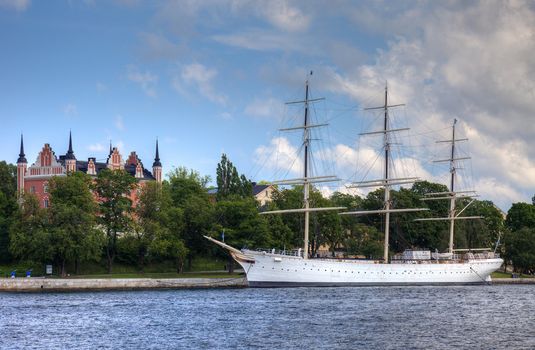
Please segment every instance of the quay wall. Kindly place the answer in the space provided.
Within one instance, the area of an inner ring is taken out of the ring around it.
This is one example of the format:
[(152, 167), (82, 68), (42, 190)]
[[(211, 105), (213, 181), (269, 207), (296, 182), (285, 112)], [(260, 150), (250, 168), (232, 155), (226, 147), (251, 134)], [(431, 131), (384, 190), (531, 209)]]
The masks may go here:
[(492, 284), (535, 284), (535, 278), (493, 278), (492, 280)]
[(57, 291), (61, 292), (76, 291), (96, 291), (119, 290), (136, 290), (159, 289), (189, 289), (212, 288), (239, 288), (248, 286), (246, 278), (186, 278), (164, 279), (141, 278), (105, 279), (71, 279), (49, 278), (0, 278), (0, 292), (34, 292)]

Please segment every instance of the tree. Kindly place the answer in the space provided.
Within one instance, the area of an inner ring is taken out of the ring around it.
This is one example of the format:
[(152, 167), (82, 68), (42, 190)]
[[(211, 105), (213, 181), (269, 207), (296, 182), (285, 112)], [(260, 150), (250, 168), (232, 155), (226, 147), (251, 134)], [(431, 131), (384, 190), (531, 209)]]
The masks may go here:
[(50, 219), (50, 226), (47, 231), (49, 236), (49, 256), (56, 264), (62, 276), (66, 275), (65, 263), (69, 260), (75, 260), (75, 272), (79, 273), (79, 262), (86, 260), (96, 260), (100, 256), (102, 245), (102, 234), (95, 226), (96, 203), (90, 189), (91, 180), (88, 175), (80, 172), (76, 172), (60, 177), (52, 177), (49, 183), (51, 205), (48, 211)]
[(16, 201), (16, 166), (7, 163), (1, 160), (0, 165), (0, 262), (8, 262), (12, 259), (8, 249), (9, 245), (9, 229), (13, 222), (13, 219), (18, 208)]
[(115, 170), (103, 169), (98, 175), (94, 185), (94, 189), (97, 197), (99, 215), (99, 224), (103, 227), (106, 234), (106, 247), (107, 267), (108, 273), (111, 273), (117, 250), (117, 245), (118, 233), (127, 231), (131, 222), (132, 202), (129, 196), (131, 192), (136, 186), (136, 179), (123, 170)]
[(28, 193), (23, 193), (20, 199), (20, 208), (16, 211), (14, 219), (10, 229), (10, 240), (9, 249), (11, 254), (15, 257), (21, 260), (41, 262), (45, 261), (48, 257), (49, 237), (47, 233), (48, 220), (47, 213), (45, 209), (40, 208), (38, 199), (35, 195)]
[(247, 179), (244, 175), (240, 176), (235, 166), (227, 158), (226, 154), (222, 154), (221, 160), (217, 167), (216, 173), (217, 175), (217, 184), (218, 190), (216, 199), (221, 200), (233, 195), (235, 196), (242, 197), (252, 196), (252, 182)]
[(151, 182), (146, 184), (142, 190), (140, 195), (139, 202), (136, 208), (136, 217), (137, 227), (130, 236), (132, 237), (137, 251), (139, 268), (142, 272), (145, 264), (145, 257), (150, 255), (173, 259), (176, 264), (176, 268), (178, 273), (182, 272), (184, 259), (188, 251), (182, 239), (184, 226), (183, 219), (183, 211), (179, 208), (173, 208), (168, 183), (162, 183)]
[(519, 230), (511, 234), (509, 244), (509, 255), (512, 261), (515, 270), (525, 273), (529, 273), (535, 271), (535, 229), (526, 227), (523, 227)]
[(178, 238), (171, 241), (176, 242), (183, 240), (185, 247), (183, 251), (187, 252), (188, 267), (191, 268), (192, 260), (194, 255), (206, 252), (209, 248), (208, 243), (202, 236), (209, 234), (214, 219), (213, 212), (213, 204), (211, 203), (207, 192), (206, 185), (209, 181), (209, 177), (205, 176), (201, 176), (198, 172), (183, 167), (179, 167), (168, 174), (169, 180), (169, 189), (172, 202), (172, 206), (177, 209), (169, 214), (181, 219), (182, 224), (168, 227)]
[(197, 171), (183, 167), (179, 167), (168, 173), (169, 181), (169, 189), (171, 196), (174, 205), (182, 207), (193, 197), (199, 197), (208, 202), (208, 195), (206, 190), (206, 186), (210, 181), (210, 177), (201, 175)]
[(163, 217), (164, 229), (158, 231), (156, 237), (151, 243), (150, 250), (161, 257), (174, 259), (177, 273), (182, 273), (183, 271), (185, 260), (189, 253), (189, 249), (187, 248), (183, 238), (184, 234), (184, 216), (182, 208), (169, 207), (164, 216)]
[[(225, 242), (233, 246), (240, 247), (265, 247), (270, 243), (268, 226), (266, 218), (258, 214), (257, 204), (253, 197), (229, 200), (222, 200), (216, 203), (215, 212), (217, 219), (213, 229), (214, 234), (217, 235), (224, 231), (225, 233)], [(233, 271), (233, 263), (232, 258), (229, 254), (229, 272)]]
[(535, 227), (535, 205), (526, 203), (513, 203), (507, 214), (505, 225), (513, 231), (517, 231), (524, 227)]

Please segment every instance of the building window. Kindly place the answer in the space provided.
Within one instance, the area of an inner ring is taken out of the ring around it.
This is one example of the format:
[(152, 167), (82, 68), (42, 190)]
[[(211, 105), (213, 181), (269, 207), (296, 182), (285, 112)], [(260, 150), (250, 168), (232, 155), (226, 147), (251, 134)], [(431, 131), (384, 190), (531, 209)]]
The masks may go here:
[(31, 186), (30, 189), (30, 193), (35, 193), (35, 186)]
[(48, 199), (44, 199), (43, 203), (43, 207), (46, 208), (50, 207), (49, 206), (49, 202)]
[(43, 191), (44, 193), (48, 193), (48, 183), (44, 183), (43, 186)]

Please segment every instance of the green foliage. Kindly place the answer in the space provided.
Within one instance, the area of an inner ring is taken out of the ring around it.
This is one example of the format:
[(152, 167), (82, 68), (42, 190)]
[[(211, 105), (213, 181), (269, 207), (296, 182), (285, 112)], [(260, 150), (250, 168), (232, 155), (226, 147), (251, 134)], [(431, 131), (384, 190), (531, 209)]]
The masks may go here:
[(12, 258), (9, 251), (9, 227), (13, 224), (13, 219), (17, 210), (16, 195), (16, 166), (9, 164), (2, 160), (0, 163), (0, 262), (9, 262)]
[(535, 270), (535, 232), (533, 228), (535, 227), (535, 205), (526, 203), (514, 203), (507, 213), (505, 224), (507, 229), (504, 231), (502, 251), (507, 262), (510, 261), (516, 270), (522, 271)]
[(505, 223), (508, 228), (513, 231), (517, 231), (524, 227), (535, 227), (535, 205), (526, 203), (513, 203), (507, 214), (506, 222)]
[(136, 179), (123, 170), (115, 170), (103, 169), (98, 175), (93, 188), (97, 196), (99, 218), (98, 222), (104, 229), (107, 238), (106, 247), (106, 252), (108, 272), (111, 273), (117, 250), (117, 243), (118, 233), (127, 232), (132, 221), (130, 214), (132, 210), (132, 202), (129, 196), (131, 192), (136, 186)]
[(190, 170), (185, 167), (179, 167), (168, 173), (169, 181), (169, 189), (174, 205), (182, 207), (193, 197), (202, 197), (200, 198), (208, 202), (208, 195), (206, 189), (206, 185), (210, 180), (210, 176), (201, 176), (196, 170)]
[(526, 273), (535, 271), (535, 229), (526, 227), (522, 227), (519, 231), (513, 232), (510, 236), (508, 248), (509, 248), (509, 254), (515, 270)]
[[(181, 167), (177, 169), (169, 174), (169, 190), (173, 208), (168, 214), (170, 224), (168, 225), (170, 232), (175, 238), (168, 240), (169, 244), (159, 245), (159, 251), (168, 251), (171, 255), (172, 247), (176, 247), (180, 250), (176, 257), (178, 263), (181, 263), (184, 253), (187, 254), (188, 262), (188, 267), (191, 267), (191, 261), (195, 255), (204, 254), (213, 247), (202, 237), (210, 232), (214, 218), (214, 212), (213, 205), (210, 201), (206, 188), (208, 177), (200, 176), (198, 172)], [(184, 243), (184, 249), (180, 246)]]
[(45, 261), (49, 258), (48, 249), (50, 236), (47, 233), (48, 219), (46, 211), (40, 208), (38, 199), (34, 194), (24, 193), (21, 197), (21, 204), (20, 208), (16, 213), (10, 231), (10, 242), (9, 249), (12, 255), (16, 258), (23, 260)]
[(76, 260), (77, 262), (87, 260), (96, 260), (100, 255), (103, 241), (101, 232), (96, 227), (95, 215), (96, 211), (96, 204), (90, 189), (91, 180), (86, 174), (79, 172), (73, 172), (64, 177), (54, 177), (49, 181), (50, 197), (51, 206), (48, 212), (50, 219), (50, 227), (48, 231), (50, 238), (49, 254), (52, 260), (57, 263), (63, 276), (66, 272), (65, 265), (67, 260)]
[(16, 257), (41, 263), (54, 263), (62, 275), (66, 275), (66, 261), (73, 261), (79, 262), (92, 259), (96, 259), (100, 256), (102, 244), (102, 233), (95, 228), (95, 203), (89, 187), (90, 179), (84, 173), (72, 173), (67, 176), (50, 178), (49, 184), (51, 205), (49, 209), (41, 209), (36, 197), (30, 194), (24, 194), (21, 199), (22, 204), (11, 230), (11, 240), (10, 249)]
[[(271, 241), (266, 218), (258, 214), (257, 204), (253, 197), (243, 198), (236, 197), (231, 200), (221, 200), (216, 203), (215, 210), (216, 221), (212, 229), (214, 237), (224, 232), (225, 238), (225, 242), (236, 247), (270, 247)], [(233, 272), (233, 262), (229, 255), (229, 272)]]
[(271, 242), (266, 218), (258, 214), (258, 210), (254, 199), (250, 197), (241, 199), (227, 200), (217, 202), (215, 209), (215, 213), (217, 220), (213, 230), (219, 233), (225, 231), (225, 242), (238, 247), (268, 247)]
[(234, 196), (243, 197), (252, 196), (252, 183), (243, 175), (240, 176), (235, 166), (227, 158), (226, 154), (222, 154), (221, 160), (217, 167), (216, 173), (217, 175), (217, 185), (218, 189), (217, 196), (217, 200), (223, 200), (230, 196)]
[(188, 253), (187, 249), (182, 238), (184, 229), (184, 217), (182, 208), (172, 207), (172, 202), (170, 189), (167, 183), (162, 184), (154, 182), (149, 182), (142, 188), (138, 204), (136, 208), (135, 222), (134, 229), (123, 239), (129, 242), (131, 246), (137, 253), (137, 263), (140, 271), (143, 271), (147, 257), (155, 259), (162, 258), (169, 258), (175, 261), (177, 273), (182, 272), (185, 258)]

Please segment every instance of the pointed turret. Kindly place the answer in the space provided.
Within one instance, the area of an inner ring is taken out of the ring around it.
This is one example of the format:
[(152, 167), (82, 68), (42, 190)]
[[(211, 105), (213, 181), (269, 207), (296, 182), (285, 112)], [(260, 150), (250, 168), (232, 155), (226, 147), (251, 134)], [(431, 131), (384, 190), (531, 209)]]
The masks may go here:
[(161, 182), (162, 180), (162, 165), (160, 161), (159, 154), (158, 140), (156, 140), (156, 151), (155, 158), (153, 164), (153, 175), (157, 182)]
[(69, 147), (67, 152), (65, 156), (65, 163), (66, 171), (69, 172), (75, 172), (76, 170), (76, 158), (73, 151), (72, 144), (72, 134), (70, 130), (69, 135)]
[(156, 140), (156, 152), (154, 161), (153, 166), (153, 167), (157, 166), (161, 167), (162, 165), (160, 161), (159, 154), (158, 140)]
[(25, 174), (26, 176), (27, 161), (25, 157), (23, 140), (23, 136), (21, 133), (21, 137), (20, 148), (19, 157), (17, 161), (17, 189), (20, 196), (24, 192)]
[(24, 148), (23, 139), (23, 135), (21, 134), (20, 150), (19, 157), (17, 161), (17, 163), (27, 163), (27, 161), (25, 157)]
[(69, 146), (68, 151), (65, 157), (65, 159), (72, 160), (76, 160), (76, 158), (73, 151), (72, 144), (72, 134), (70, 130), (69, 137)]

